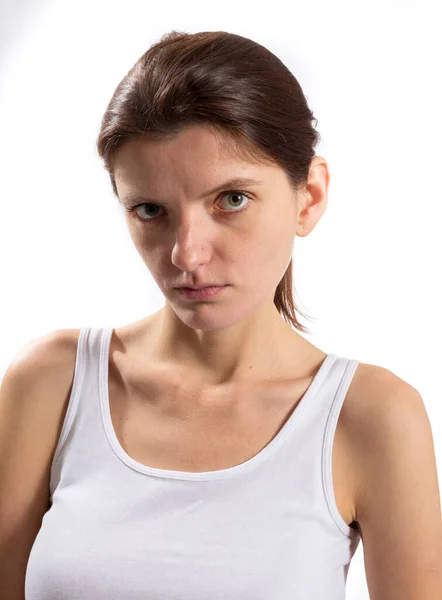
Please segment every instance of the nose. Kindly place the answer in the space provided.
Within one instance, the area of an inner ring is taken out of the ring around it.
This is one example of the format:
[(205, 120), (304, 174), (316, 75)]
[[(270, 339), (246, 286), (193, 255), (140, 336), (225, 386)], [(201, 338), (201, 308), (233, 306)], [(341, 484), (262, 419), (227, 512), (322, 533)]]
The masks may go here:
[(190, 272), (196, 269), (199, 265), (204, 264), (210, 260), (212, 254), (213, 238), (213, 222), (209, 222), (209, 219), (200, 212), (196, 215), (183, 217), (177, 226), (175, 240), (171, 255), (171, 259), (173, 264), (183, 271)]

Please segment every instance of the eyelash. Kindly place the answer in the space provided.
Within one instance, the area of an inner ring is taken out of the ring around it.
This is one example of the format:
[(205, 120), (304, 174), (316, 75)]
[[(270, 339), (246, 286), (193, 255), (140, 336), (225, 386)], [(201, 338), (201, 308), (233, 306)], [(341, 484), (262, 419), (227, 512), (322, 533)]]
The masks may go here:
[[(228, 194), (238, 194), (244, 196), (252, 201), (251, 196), (247, 193), (242, 191), (236, 190), (227, 190), (221, 194), (221, 198)], [(149, 204), (163, 208), (160, 204), (152, 203), (141, 203), (126, 209), (130, 213), (134, 212), (138, 207), (143, 206)], [(245, 207), (237, 210), (229, 211), (223, 211), (221, 212), (237, 214), (245, 212), (250, 206), (251, 202), (248, 202)], [(158, 219), (162, 215), (147, 219), (142, 219), (135, 213), (137, 219), (144, 223), (149, 223)]]

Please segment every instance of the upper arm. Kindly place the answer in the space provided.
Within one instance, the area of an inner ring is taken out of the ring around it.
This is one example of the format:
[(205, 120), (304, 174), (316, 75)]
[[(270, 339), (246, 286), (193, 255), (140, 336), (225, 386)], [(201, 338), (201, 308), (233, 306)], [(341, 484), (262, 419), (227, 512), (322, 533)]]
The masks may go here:
[(357, 520), (361, 530), (366, 577), (371, 600), (442, 600), (442, 523), (440, 495), (431, 426), (421, 397), (417, 390), (388, 370), (378, 367), (375, 375), (366, 379), (364, 396), (357, 418), (353, 419), (353, 441), (359, 470), (356, 505)]
[(45, 335), (24, 345), (7, 368), (0, 386), (0, 579), (4, 583), (7, 575), (9, 583), (15, 579), (22, 584), (29, 554), (41, 525), (42, 520), (49, 507), (50, 494), (49, 487), (51, 463), (61, 430), (69, 396), (72, 374), (66, 367), (72, 363), (72, 356), (75, 349), (72, 344), (72, 330), (59, 330)]

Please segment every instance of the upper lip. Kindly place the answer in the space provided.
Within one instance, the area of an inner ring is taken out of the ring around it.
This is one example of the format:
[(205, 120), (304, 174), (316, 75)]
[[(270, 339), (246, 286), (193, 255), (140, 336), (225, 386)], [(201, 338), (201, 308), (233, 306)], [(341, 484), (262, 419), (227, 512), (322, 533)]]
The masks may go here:
[(178, 286), (179, 288), (184, 287), (190, 289), (199, 290), (208, 287), (223, 287), (222, 285), (214, 283), (209, 283), (205, 284), (191, 286), (191, 285), (182, 286)]

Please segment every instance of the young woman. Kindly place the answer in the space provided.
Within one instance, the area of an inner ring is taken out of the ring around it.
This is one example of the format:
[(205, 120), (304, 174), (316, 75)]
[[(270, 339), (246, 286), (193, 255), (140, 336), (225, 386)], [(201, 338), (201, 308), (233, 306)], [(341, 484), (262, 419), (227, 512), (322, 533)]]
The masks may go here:
[(307, 330), (298, 322), (292, 295), (292, 255), (295, 238), (310, 234), (326, 209), (330, 174), (326, 160), (314, 154), (319, 137), (312, 125), (312, 114), (297, 80), (275, 55), (251, 40), (224, 32), (205, 32), (192, 35), (171, 32), (144, 54), (119, 84), (104, 115), (97, 146), (126, 219), (132, 241), (166, 300), (162, 310), (121, 328), (88, 328), (56, 331), (28, 345), (7, 372), (1, 391), (0, 436), (1, 513), (8, 516), (0, 530), (2, 558), (9, 591), (25, 584), (26, 600), (84, 599), (133, 600), (343, 600), (349, 564), (362, 538), (368, 586), (372, 600), (441, 600), (442, 530), (438, 481), (430, 427), (420, 393), (389, 370), (319, 349), (300, 334)]

